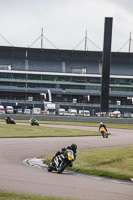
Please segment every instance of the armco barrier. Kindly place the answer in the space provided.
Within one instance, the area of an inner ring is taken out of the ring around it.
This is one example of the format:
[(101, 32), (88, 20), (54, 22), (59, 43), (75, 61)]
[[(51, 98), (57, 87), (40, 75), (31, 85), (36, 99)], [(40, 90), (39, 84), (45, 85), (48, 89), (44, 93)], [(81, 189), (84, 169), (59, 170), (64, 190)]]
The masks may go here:
[[(11, 117), (15, 120), (27, 120), (28, 123), (28, 121), (31, 117), (31, 116), (35, 118), (40, 121), (57, 121), (74, 122), (89, 122), (100, 123), (101, 121), (105, 123), (112, 123), (129, 124), (133, 124), (133, 118), (118, 118), (102, 117), (91, 117), (75, 116), (66, 116), (50, 115), (33, 115), (17, 114), (11, 114), (10, 117)], [(2, 114), (1, 116), (0, 114), (0, 119), (4, 119), (8, 116)]]

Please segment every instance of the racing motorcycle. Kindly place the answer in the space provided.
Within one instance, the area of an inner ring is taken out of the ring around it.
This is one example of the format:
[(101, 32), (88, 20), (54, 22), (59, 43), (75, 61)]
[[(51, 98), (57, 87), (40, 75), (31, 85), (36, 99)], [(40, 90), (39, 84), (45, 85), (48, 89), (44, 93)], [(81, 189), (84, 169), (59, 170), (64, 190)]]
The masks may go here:
[(29, 122), (32, 126), (37, 125), (35, 126), (39, 126), (39, 124), (37, 120), (35, 119), (31, 120), (29, 120)]
[(62, 173), (65, 169), (66, 167), (71, 166), (72, 166), (72, 161), (74, 161), (74, 154), (72, 150), (68, 149), (66, 151), (61, 154), (57, 156), (55, 156), (55, 157), (49, 165), (48, 164), (47, 170), (50, 172), (54, 171), (52, 170), (57, 171), (57, 173)]
[(104, 127), (103, 126), (100, 130), (101, 135), (102, 133), (103, 138), (108, 138), (108, 134)]
[(8, 117), (6, 118), (5, 119), (7, 124), (17, 124), (15, 122), (12, 118)]

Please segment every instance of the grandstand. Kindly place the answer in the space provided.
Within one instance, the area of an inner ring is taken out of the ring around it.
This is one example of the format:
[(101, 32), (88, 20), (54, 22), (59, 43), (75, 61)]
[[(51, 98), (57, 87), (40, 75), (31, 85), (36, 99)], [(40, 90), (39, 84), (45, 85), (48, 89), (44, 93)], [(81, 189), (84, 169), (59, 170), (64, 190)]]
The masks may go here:
[[(77, 104), (79, 103), (91, 109), (96, 107), (95, 112), (100, 108), (101, 83), (102, 63), (102, 51), (87, 51), (67, 50), (49, 49), (27, 48), (3, 46), (0, 46), (0, 100), (3, 104), (13, 102), (11, 103), (22, 102), (28, 100), (28, 97), (33, 97), (33, 101), (41, 105), (43, 100), (48, 101), (47, 89), (50, 89), (52, 96), (52, 102), (63, 104), (69, 103), (69, 106), (72, 105), (73, 99), (77, 99)], [(117, 102), (120, 101), (119, 109), (123, 110), (125, 109), (133, 113), (133, 53), (128, 53), (112, 52), (111, 55), (110, 84), (110, 91), (109, 106), (111, 110), (117, 107)], [(46, 99), (43, 99), (41, 93), (46, 93)]]

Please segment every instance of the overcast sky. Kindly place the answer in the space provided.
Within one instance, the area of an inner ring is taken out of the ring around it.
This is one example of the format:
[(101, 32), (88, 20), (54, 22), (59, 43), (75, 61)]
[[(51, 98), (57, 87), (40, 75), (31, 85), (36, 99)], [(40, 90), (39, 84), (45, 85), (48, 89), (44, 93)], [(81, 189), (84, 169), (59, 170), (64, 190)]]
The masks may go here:
[(87, 50), (100, 50), (95, 46), (98, 46), (101, 50), (103, 49), (104, 27), (105, 17), (113, 17), (112, 49), (112, 51), (119, 51), (123, 45), (127, 42), (127, 44), (123, 47), (121, 51), (128, 51), (129, 47), (129, 41), (130, 31), (133, 36), (133, 0), (0, 0), (0, 45), (9, 46), (9, 44), (2, 38), (4, 37), (12, 46), (27, 47), (31, 46), (34, 47), (41, 48), (41, 38), (37, 39), (41, 36), (41, 30), (43, 27), (43, 36), (44, 34), (43, 42), (44, 48), (53, 48), (57, 47), (59, 49), (74, 49), (79, 44), (81, 44), (75, 50), (84, 50), (85, 46), (85, 40), (84, 40), (86, 31), (87, 29)]

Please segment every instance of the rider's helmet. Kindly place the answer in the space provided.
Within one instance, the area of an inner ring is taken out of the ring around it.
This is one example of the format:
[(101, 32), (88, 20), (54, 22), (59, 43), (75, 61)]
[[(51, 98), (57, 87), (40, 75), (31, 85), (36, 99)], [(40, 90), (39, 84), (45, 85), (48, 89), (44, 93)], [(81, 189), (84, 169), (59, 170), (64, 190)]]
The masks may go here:
[(103, 125), (103, 122), (100, 122), (100, 125)]
[(75, 151), (76, 151), (77, 147), (77, 145), (73, 143), (71, 146), (72, 150)]

